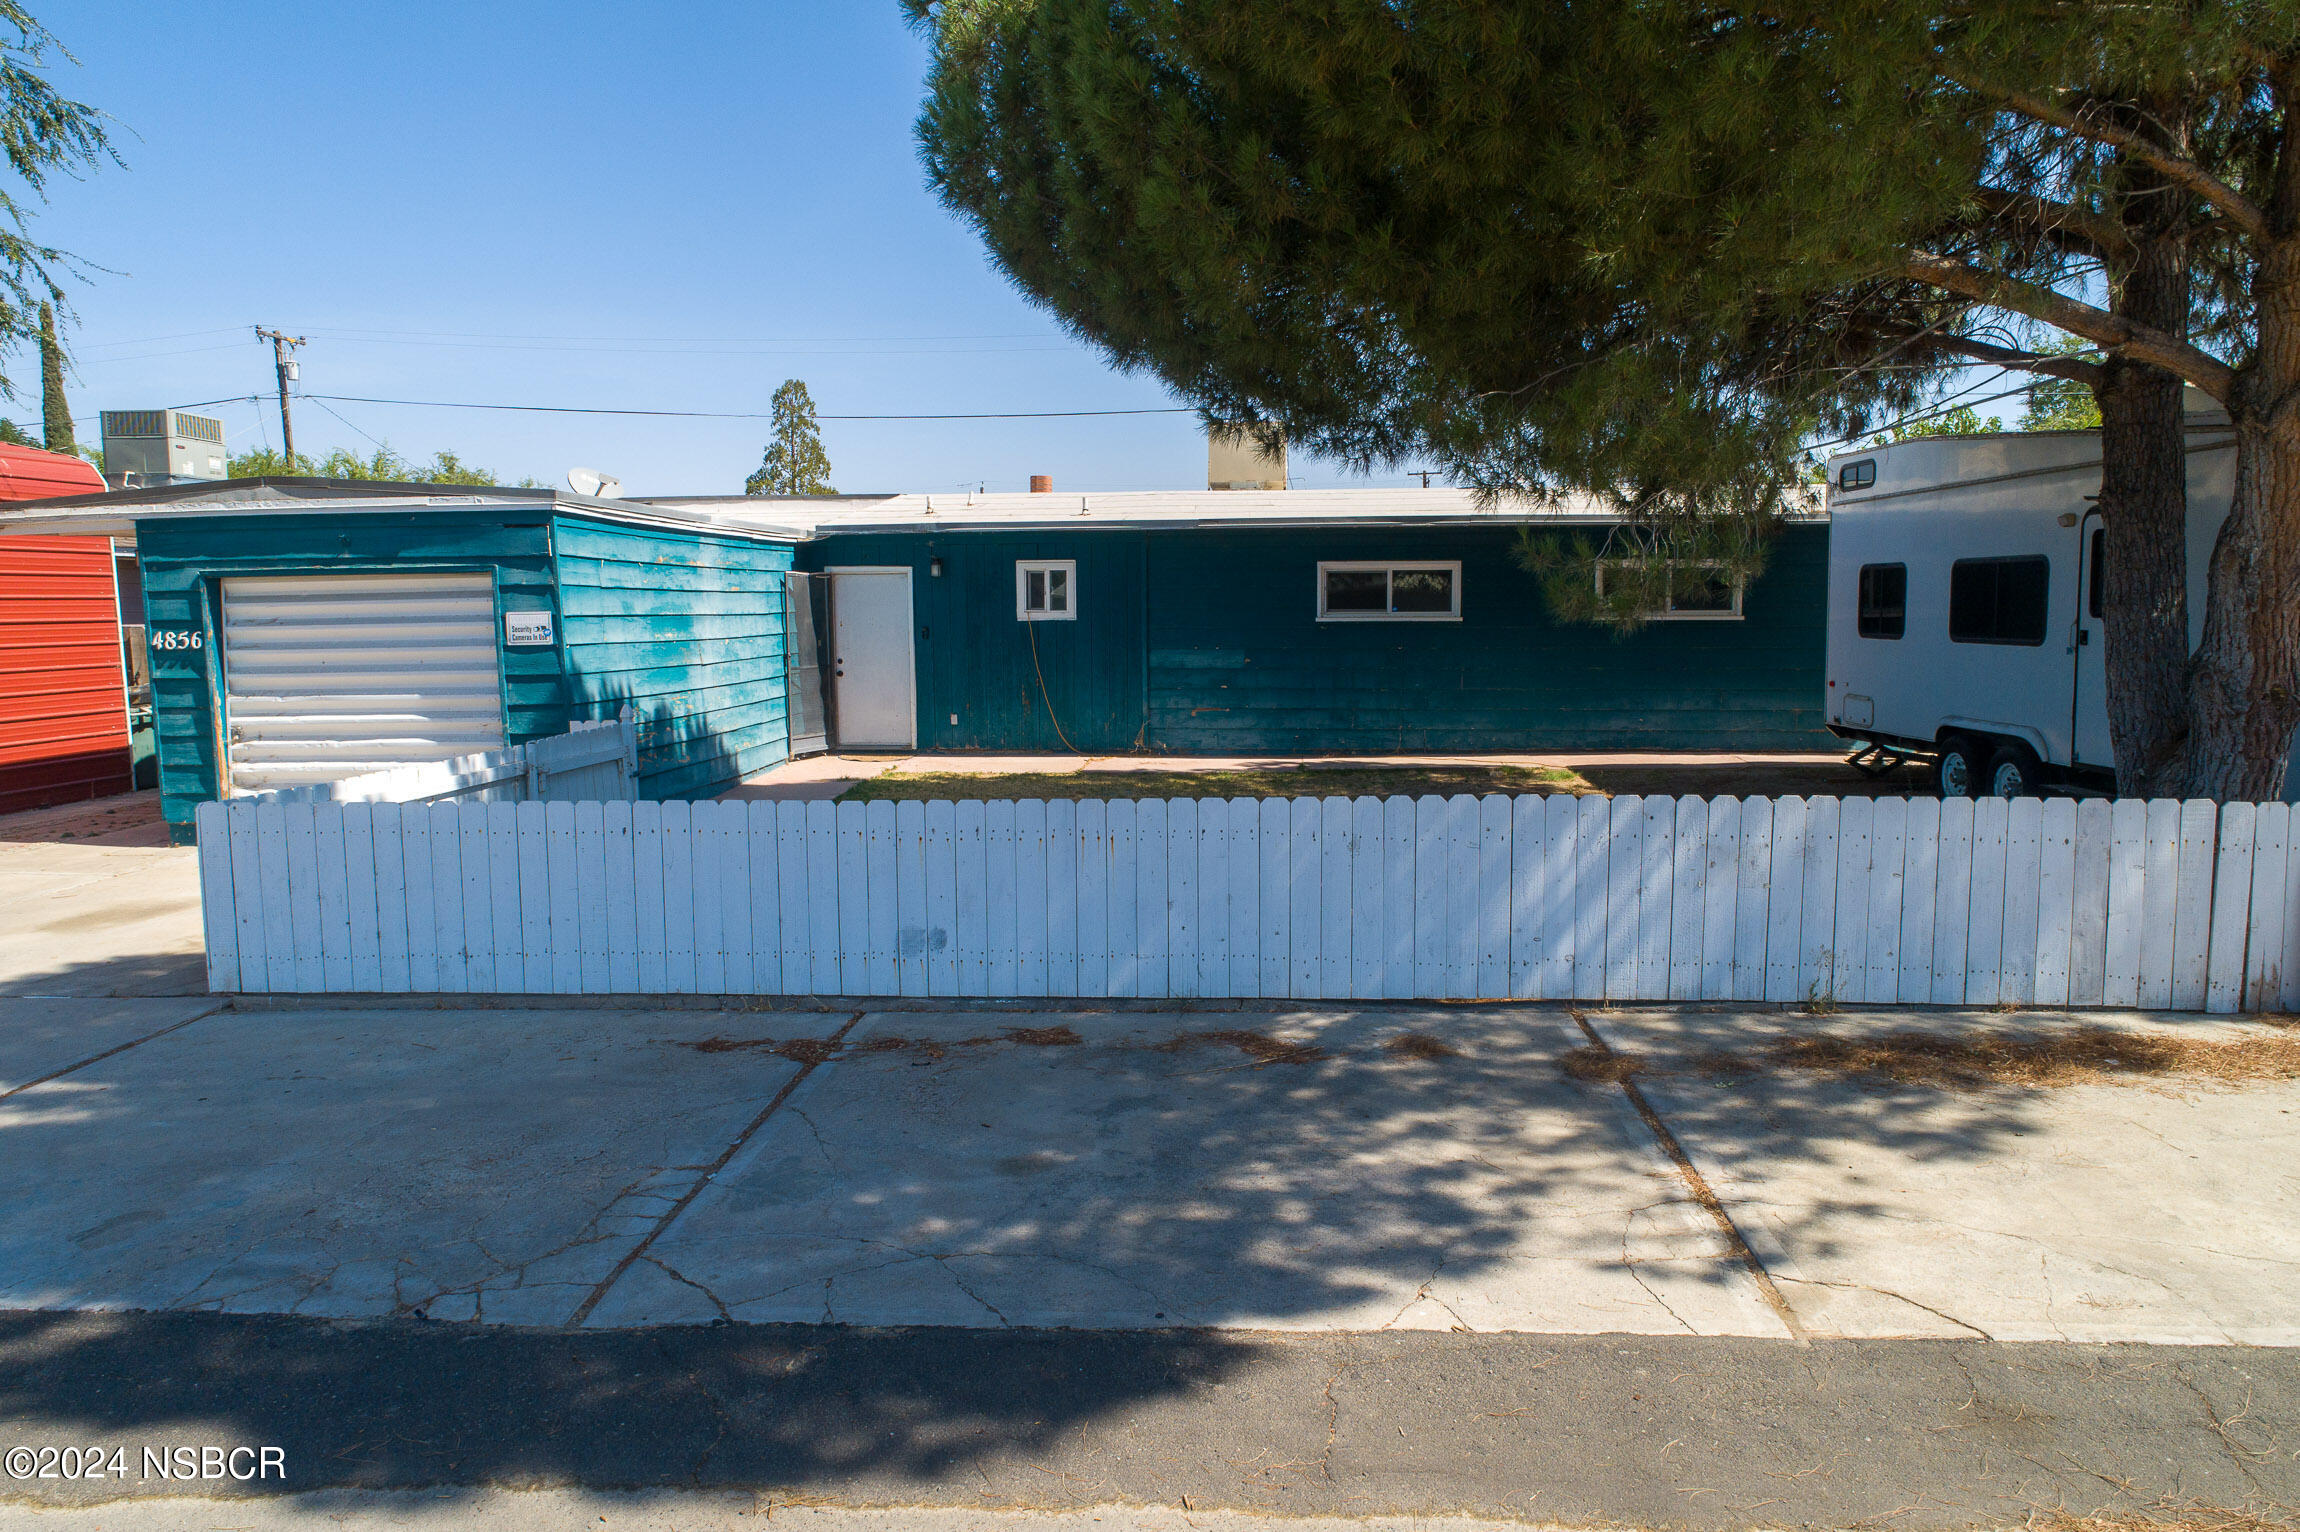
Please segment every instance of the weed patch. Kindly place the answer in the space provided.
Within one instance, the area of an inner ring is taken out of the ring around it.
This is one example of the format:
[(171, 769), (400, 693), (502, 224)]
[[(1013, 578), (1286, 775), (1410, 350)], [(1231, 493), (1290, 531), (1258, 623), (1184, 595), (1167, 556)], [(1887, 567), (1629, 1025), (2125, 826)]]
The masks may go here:
[(716, 1054), (749, 1051), (764, 1052), (803, 1064), (819, 1064), (840, 1051), (840, 1044), (833, 1039), (803, 1038), (780, 1041), (770, 1038), (744, 1040), (715, 1036), (704, 1040), (677, 1044), (703, 1053)]
[(1592, 1044), (1585, 1044), (1568, 1050), (1557, 1057), (1557, 1067), (1569, 1077), (1587, 1083), (1622, 1083), (1648, 1071), (1647, 1061), (1641, 1056)]

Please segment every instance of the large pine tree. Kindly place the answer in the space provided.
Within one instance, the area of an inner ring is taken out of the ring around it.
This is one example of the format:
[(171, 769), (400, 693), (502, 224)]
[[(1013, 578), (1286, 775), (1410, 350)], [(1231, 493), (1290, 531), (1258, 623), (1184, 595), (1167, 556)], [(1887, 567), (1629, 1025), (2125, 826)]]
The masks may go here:
[(832, 467), (820, 440), (814, 405), (803, 380), (787, 379), (773, 395), (771, 433), (760, 467), (746, 480), (745, 493), (750, 496), (807, 496), (836, 494), (828, 479)]
[[(1747, 8), (1671, 0), (1462, 0), (1412, 7), (1372, 0), (1096, 3), (1084, 0), (911, 0), (936, 52), (921, 132), (930, 176), (1024, 290), (1125, 364), (1153, 369), (1219, 419), (1282, 425), (1294, 440), (1365, 463), (1429, 452), (1470, 483), (1533, 493), (1570, 481), (1618, 488), (1633, 513), (1667, 529), (1752, 517), (1787, 484), (1800, 442), (1855, 430), (1930, 394), (1949, 369), (1987, 362), (2092, 390), (2103, 414), (2112, 721), (2127, 791), (2273, 797), (2300, 712), (2300, 146), (2285, 125), (2300, 78), (2300, 7), (2229, 0), (1912, 7), (1889, 0)], [(2185, 602), (2183, 381), (2227, 405), (2238, 442), (2237, 498), (2209, 570), (2203, 644), (2191, 655)]]

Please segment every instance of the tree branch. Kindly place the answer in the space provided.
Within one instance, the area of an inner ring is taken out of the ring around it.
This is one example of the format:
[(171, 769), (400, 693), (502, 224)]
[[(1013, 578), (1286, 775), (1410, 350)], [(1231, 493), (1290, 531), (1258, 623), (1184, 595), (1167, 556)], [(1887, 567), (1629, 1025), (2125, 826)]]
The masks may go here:
[(2261, 207), (2192, 160), (2168, 152), (2142, 134), (2107, 123), (2092, 120), (2042, 98), (1943, 69), (1942, 75), (1953, 83), (2000, 103), (2006, 108), (2044, 124), (2121, 151), (2212, 205), (2251, 237), (2265, 239), (2271, 234), (2270, 218)]
[(2048, 288), (1995, 274), (1929, 252), (1913, 251), (1905, 257), (1904, 273), (1911, 279), (2025, 316), (2095, 342), (2105, 350), (2160, 367), (2196, 385), (2224, 405), (2230, 402), (2236, 375), (2225, 363), (2177, 337), (2098, 308), (2071, 300)]
[(2089, 387), (2097, 386), (2101, 372), (2100, 364), (2071, 357), (2049, 356), (2002, 347), (1964, 337), (1944, 336), (1938, 342), (1942, 349), (1977, 360), (2009, 368), (2062, 378)]
[(1975, 198), (1984, 212), (1995, 218), (2013, 220), (2033, 228), (2060, 243), (2101, 259), (2131, 251), (2135, 242), (2129, 230), (2117, 220), (2031, 194), (1983, 185), (1975, 190)]

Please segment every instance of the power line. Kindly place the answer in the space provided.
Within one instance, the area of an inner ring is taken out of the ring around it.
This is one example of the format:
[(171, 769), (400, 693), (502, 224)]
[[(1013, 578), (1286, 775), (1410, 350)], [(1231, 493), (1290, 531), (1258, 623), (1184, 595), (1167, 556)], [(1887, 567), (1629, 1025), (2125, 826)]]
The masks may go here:
[[(578, 407), (444, 401), (425, 401), (358, 396), (322, 395), (299, 393), (294, 397), (325, 401), (447, 409), (641, 417), (740, 420), (771, 420), (772, 412), (723, 412), (597, 407)], [(816, 418), (823, 421), (945, 421), (1133, 416), (1197, 413), (1189, 406), (1133, 409), (919, 414), (820, 414)], [(233, 403), (260, 402), (262, 395), (226, 397), (172, 407), (179, 409), (195, 409)]]

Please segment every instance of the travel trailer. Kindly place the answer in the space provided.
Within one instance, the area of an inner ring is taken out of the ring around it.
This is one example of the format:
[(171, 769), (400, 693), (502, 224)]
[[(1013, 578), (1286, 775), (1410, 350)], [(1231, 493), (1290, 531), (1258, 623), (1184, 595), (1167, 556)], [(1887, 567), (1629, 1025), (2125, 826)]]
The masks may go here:
[[(2064, 431), (1919, 438), (1833, 457), (1828, 464), (1831, 524), (1824, 713), (1828, 729), (1860, 747), (1854, 763), (1879, 771), (1913, 758), (1929, 758), (1943, 796), (2023, 796), (2049, 787), (2113, 791), (2115, 761), (2107, 722), (2098, 432)], [(2233, 491), (2234, 437), (2218, 407), (2191, 389), (2188, 422), (2188, 568), (2191, 644), (2200, 641), (2207, 560)]]

